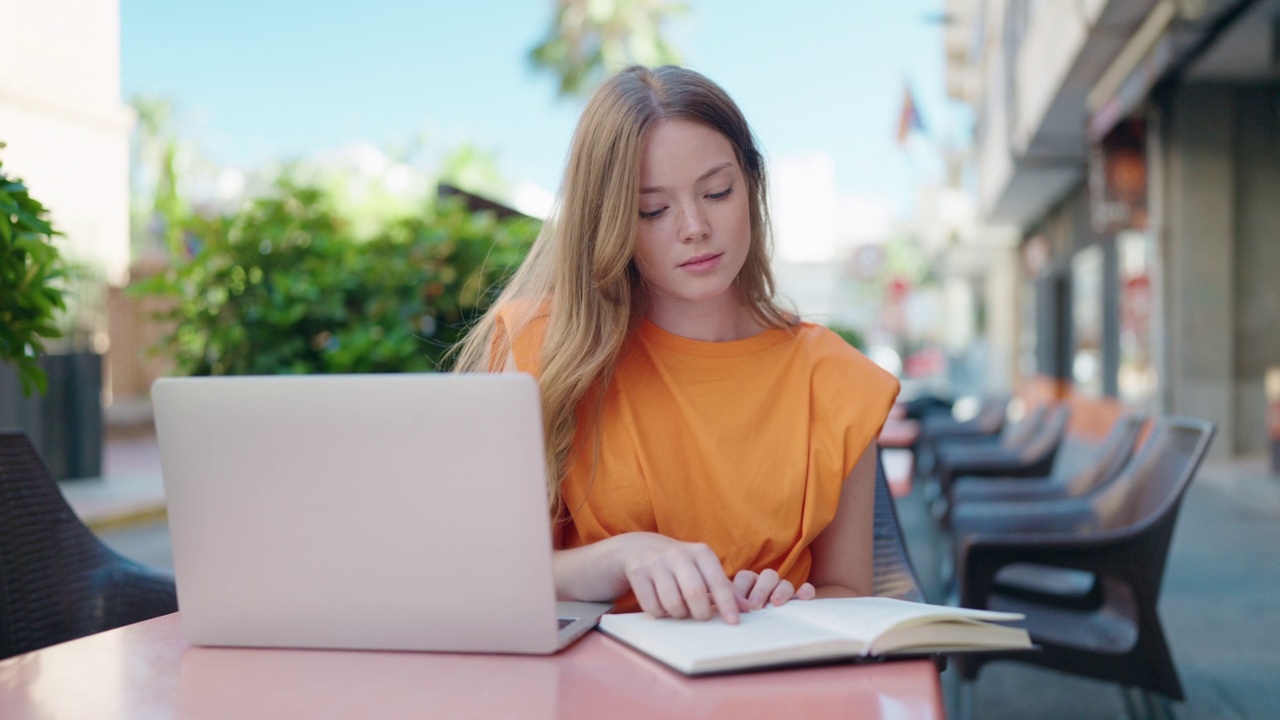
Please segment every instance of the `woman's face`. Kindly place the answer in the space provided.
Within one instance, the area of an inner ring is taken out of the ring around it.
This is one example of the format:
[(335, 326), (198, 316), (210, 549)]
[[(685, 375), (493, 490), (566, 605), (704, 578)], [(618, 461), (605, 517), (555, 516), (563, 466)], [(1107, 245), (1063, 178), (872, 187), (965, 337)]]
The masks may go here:
[(733, 283), (747, 258), (751, 238), (748, 187), (732, 146), (726, 137), (708, 126), (685, 120), (664, 120), (647, 130), (641, 157), (638, 228), (633, 259), (649, 287), (651, 310), (691, 311), (716, 305), (735, 306), (741, 303)]

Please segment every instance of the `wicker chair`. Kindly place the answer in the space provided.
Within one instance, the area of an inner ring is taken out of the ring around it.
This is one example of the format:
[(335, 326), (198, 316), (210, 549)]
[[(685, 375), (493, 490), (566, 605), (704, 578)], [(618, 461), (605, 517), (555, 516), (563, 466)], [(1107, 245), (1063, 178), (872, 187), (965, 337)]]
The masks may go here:
[(919, 433), (913, 449), (915, 454), (917, 471), (924, 475), (932, 474), (935, 464), (935, 453), (939, 445), (962, 442), (980, 442), (998, 439), (1003, 428), (1010, 399), (1008, 395), (991, 395), (983, 398), (975, 416), (967, 420), (957, 421), (949, 415), (932, 414), (922, 418)]
[(954, 506), (953, 513), (963, 512), (960, 508), (967, 503), (995, 501), (1021, 501), (1044, 500), (1083, 496), (1115, 479), (1128, 461), (1137, 446), (1147, 419), (1146, 413), (1130, 413), (1116, 420), (1108, 434), (1082, 467), (1067, 475), (1055, 473), (1040, 478), (972, 477), (959, 478), (952, 486), (951, 499)]
[(917, 602), (925, 602), (925, 598), (906, 547), (894, 500), (891, 494), (882, 463), (877, 449), (876, 490), (874, 504), (873, 551), (873, 595)]
[[(1157, 613), (1157, 603), (1178, 510), (1188, 486), (1208, 450), (1214, 426), (1204, 420), (1170, 417), (1160, 421), (1143, 447), (1113, 482), (1087, 497), (1027, 503), (1015, 514), (1007, 514), (997, 532), (958, 537), (957, 573), (961, 606), (1025, 613), (1025, 625), (1041, 652), (1014, 654), (975, 654), (956, 658), (962, 679), (974, 680), (982, 664), (997, 659), (1027, 662), (1137, 688), (1150, 705), (1164, 705), (1168, 698), (1182, 700), (1183, 692)], [(1101, 596), (1097, 607), (1074, 609), (1050, 596), (1052, 590), (1042, 584), (1038, 594), (1016, 596), (1002, 592), (995, 577), (1006, 567), (1024, 564), (1091, 573), (1097, 578)], [(995, 517), (985, 519), (994, 529)]]
[(979, 477), (1019, 477), (1028, 478), (1048, 475), (1052, 469), (1066, 432), (1069, 410), (1065, 404), (1057, 404), (1050, 407), (1040, 406), (1034, 415), (1010, 430), (1008, 438), (1000, 443), (965, 446), (944, 446), (940, 448), (935, 478), (938, 484), (938, 501), (935, 514), (944, 528), (949, 526), (951, 509), (954, 502), (952, 495), (953, 484), (958, 478)]
[(173, 579), (122, 557), (110, 550), (84, 525), (64, 499), (56, 483), (28, 438), (22, 432), (0, 432), (0, 659), (176, 611), (177, 603)]

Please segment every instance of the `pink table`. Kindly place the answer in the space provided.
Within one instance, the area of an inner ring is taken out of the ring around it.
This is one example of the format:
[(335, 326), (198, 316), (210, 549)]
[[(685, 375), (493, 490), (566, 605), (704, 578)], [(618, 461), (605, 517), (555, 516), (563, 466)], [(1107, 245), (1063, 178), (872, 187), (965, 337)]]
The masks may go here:
[(227, 649), (190, 647), (183, 639), (176, 614), (0, 661), (0, 718), (103, 718), (345, 718), (436, 717), (461, 718), (845, 718), (945, 718), (935, 664), (921, 660), (859, 665), (843, 665), (694, 679), (684, 677), (595, 632), (565, 651), (552, 657), (361, 652)]

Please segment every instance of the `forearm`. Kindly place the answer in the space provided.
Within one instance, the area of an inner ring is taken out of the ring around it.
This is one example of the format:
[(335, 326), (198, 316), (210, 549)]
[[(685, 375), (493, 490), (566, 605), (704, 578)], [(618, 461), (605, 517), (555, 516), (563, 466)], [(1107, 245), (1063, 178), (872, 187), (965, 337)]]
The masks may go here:
[(620, 539), (619, 535), (579, 548), (556, 550), (553, 555), (553, 569), (557, 598), (561, 600), (596, 602), (608, 602), (625, 593), (629, 587), (622, 565), (619, 551)]
[(861, 597), (870, 594), (866, 592), (861, 592), (856, 589), (840, 585), (823, 585), (816, 588), (816, 598), (842, 598)]

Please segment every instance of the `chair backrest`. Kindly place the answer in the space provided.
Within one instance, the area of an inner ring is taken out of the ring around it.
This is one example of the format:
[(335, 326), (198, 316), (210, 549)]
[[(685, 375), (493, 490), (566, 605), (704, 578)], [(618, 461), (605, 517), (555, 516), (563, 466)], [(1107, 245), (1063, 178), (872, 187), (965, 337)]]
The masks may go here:
[(175, 611), (177, 607), (173, 579), (120, 557), (104, 545), (73, 512), (33, 445), (22, 432), (0, 432), (0, 659), (9, 656)]
[(1177, 507), (1177, 503), (1206, 454), (1214, 432), (1214, 424), (1204, 420), (1181, 417), (1167, 417), (1158, 421), (1146, 443), (1124, 468), (1117, 479), (1089, 498), (1101, 530), (1118, 530), (1154, 522)]
[(1048, 410), (1048, 405), (1042, 404), (1034, 407), (1019, 421), (1005, 428), (1000, 442), (1003, 447), (1013, 451), (1018, 451), (1036, 436), (1044, 421)]
[(1041, 422), (1018, 449), (1019, 457), (1026, 463), (1047, 461), (1050, 465), (1065, 434), (1070, 411), (1064, 403), (1056, 403), (1048, 407), (1042, 406)]
[(876, 481), (874, 504), (873, 543), (873, 595), (923, 603), (925, 598), (907, 550), (895, 503), (891, 493), (880, 457), (880, 451), (877, 447)]
[(1129, 413), (1117, 419), (1089, 462), (1081, 469), (1065, 481), (1069, 496), (1079, 497), (1095, 490), (1117, 477), (1132, 456), (1148, 418), (1145, 413)]
[(1010, 398), (1006, 395), (991, 395), (983, 398), (978, 411), (972, 421), (973, 425), (983, 433), (992, 434), (998, 433), (1004, 425)]

